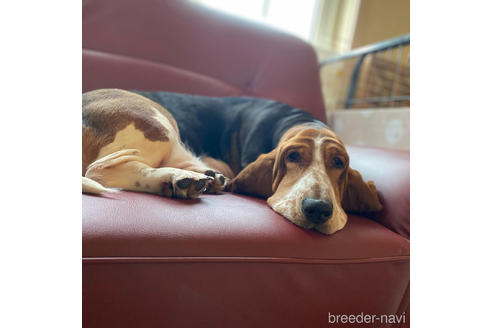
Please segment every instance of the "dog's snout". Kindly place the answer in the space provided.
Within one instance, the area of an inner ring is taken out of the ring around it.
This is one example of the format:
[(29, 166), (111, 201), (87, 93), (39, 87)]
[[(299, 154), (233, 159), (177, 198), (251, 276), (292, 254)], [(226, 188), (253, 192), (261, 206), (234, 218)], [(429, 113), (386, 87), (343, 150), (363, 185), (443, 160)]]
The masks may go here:
[(302, 210), (306, 217), (309, 221), (316, 224), (320, 224), (325, 222), (332, 217), (333, 209), (333, 205), (330, 201), (310, 198), (305, 198), (302, 202)]

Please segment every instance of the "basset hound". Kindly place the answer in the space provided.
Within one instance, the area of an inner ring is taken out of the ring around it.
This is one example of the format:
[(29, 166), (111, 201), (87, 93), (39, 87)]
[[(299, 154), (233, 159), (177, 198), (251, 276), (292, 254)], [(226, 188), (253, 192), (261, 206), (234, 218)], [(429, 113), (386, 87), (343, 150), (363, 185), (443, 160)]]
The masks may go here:
[(341, 140), (324, 124), (307, 112), (276, 101), (247, 97), (218, 98), (163, 92), (126, 91), (117, 89), (103, 89), (83, 93), (82, 127), (83, 145), (82, 168), (83, 192), (90, 193), (112, 192), (119, 189), (157, 194), (168, 197), (195, 198), (202, 193), (218, 193), (224, 190), (265, 198), (272, 209), (300, 227), (317, 230), (325, 234), (331, 234), (343, 228), (347, 221), (347, 212), (367, 213), (380, 211), (382, 207), (373, 181), (365, 182), (359, 172), (350, 168), (348, 154)]

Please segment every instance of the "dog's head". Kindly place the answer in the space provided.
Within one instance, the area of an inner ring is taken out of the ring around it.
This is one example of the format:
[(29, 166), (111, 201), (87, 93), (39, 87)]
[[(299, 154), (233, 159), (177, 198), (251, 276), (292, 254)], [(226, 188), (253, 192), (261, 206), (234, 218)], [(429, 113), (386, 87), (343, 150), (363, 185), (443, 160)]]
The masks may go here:
[(349, 157), (343, 144), (335, 134), (324, 126), (312, 124), (304, 124), (292, 128), (285, 132), (276, 148), (269, 153), (259, 156), (257, 160), (248, 166), (235, 178), (231, 181), (230, 189), (235, 192), (250, 194), (264, 197), (271, 208), (295, 224), (307, 229), (313, 228), (325, 234), (331, 234), (343, 228), (347, 221), (347, 212), (373, 212), (382, 210), (373, 181), (364, 182), (359, 172), (349, 168)]

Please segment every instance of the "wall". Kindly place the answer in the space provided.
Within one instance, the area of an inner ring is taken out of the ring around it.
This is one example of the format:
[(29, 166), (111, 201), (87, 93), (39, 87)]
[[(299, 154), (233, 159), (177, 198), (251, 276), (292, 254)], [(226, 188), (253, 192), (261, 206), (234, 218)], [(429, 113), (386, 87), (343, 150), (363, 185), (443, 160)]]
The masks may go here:
[(410, 146), (410, 112), (409, 108), (394, 108), (392, 109), (371, 109), (351, 110), (335, 111), (330, 113), (328, 120), (329, 124), (337, 135), (343, 140), (345, 144), (352, 145), (369, 146), (405, 150), (409, 150)]
[(410, 0), (362, 0), (360, 4), (358, 17), (352, 45), (353, 49), (369, 44), (391, 38), (410, 33)]

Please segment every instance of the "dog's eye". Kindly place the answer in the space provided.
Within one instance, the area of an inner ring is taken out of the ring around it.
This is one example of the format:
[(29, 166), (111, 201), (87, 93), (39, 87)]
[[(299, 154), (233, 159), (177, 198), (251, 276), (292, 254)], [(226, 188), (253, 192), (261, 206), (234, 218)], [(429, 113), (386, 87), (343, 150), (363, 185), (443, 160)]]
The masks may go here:
[(297, 163), (301, 161), (301, 156), (298, 151), (294, 151), (290, 153), (289, 153), (287, 157), (287, 159), (290, 163), (291, 162)]
[(333, 167), (338, 168), (343, 168), (344, 166), (344, 164), (342, 160), (338, 157), (334, 157), (332, 160)]

